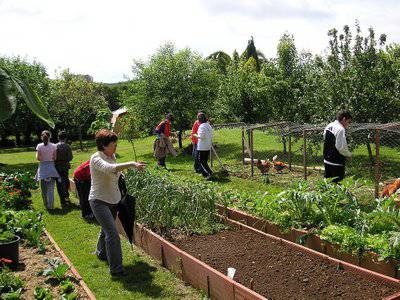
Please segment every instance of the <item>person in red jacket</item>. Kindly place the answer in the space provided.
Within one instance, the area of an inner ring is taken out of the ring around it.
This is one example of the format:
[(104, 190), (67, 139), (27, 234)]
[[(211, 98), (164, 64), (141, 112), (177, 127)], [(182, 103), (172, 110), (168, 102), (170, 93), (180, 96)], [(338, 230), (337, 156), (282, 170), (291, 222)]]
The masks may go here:
[(80, 204), (82, 217), (88, 220), (93, 220), (94, 218), (88, 199), (89, 199), (89, 194), (91, 186), (90, 160), (83, 162), (74, 172), (73, 175), (74, 181)]
[(192, 127), (191, 136), (191, 138), (193, 146), (192, 156), (194, 160), (194, 169), (196, 173), (201, 173), (200, 164), (198, 157), (198, 153), (197, 148), (198, 139), (195, 135), (198, 133), (198, 129), (201, 123), (200, 122), (198, 118), (200, 117), (198, 116), (205, 113), (201, 111), (199, 111), (197, 115), (197, 119), (194, 123)]

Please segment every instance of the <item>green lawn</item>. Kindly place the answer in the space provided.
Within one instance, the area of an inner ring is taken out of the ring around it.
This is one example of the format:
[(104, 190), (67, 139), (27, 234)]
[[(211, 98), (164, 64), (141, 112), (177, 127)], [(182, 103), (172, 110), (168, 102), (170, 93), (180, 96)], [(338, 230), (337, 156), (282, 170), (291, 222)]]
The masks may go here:
[[(75, 204), (67, 209), (58, 208), (50, 214), (44, 209), (38, 190), (33, 195), (34, 208), (43, 211), (48, 230), (66, 253), (90, 287), (99, 299), (143, 299), (152, 298), (175, 299), (197, 299), (202, 297), (197, 291), (185, 286), (177, 278), (144, 255), (136, 247), (132, 252), (128, 244), (124, 241), (123, 245), (124, 263), (131, 275), (122, 280), (112, 281), (108, 273), (108, 266), (103, 262), (99, 261), (91, 253), (94, 249), (99, 228), (95, 225), (84, 222), (81, 218), (77, 200), (73, 199)], [(217, 185), (222, 189), (253, 193), (258, 192), (277, 193), (287, 188), (291, 181), (302, 178), (302, 171), (279, 174), (274, 173), (270, 176), (271, 184), (264, 184), (257, 168), (253, 179), (249, 178), (250, 167), (241, 165), (241, 129), (223, 129), (214, 132), (214, 141), (215, 147), (223, 163), (232, 174), (228, 177), (218, 177), (217, 181), (209, 184)], [(35, 171), (37, 167), (34, 148), (0, 149), (0, 171), (30, 170)], [(282, 145), (275, 136), (256, 130), (254, 134), (255, 144), (255, 157), (265, 159), (278, 154), (281, 160), (287, 162), (287, 158), (282, 151)], [(191, 156), (183, 152), (176, 158), (168, 157), (167, 164), (177, 178), (188, 178), (194, 181), (204, 181), (201, 176), (193, 172)], [(365, 148), (361, 146), (354, 150), (355, 158), (348, 168), (350, 174), (369, 180), (371, 186), (371, 171), (368, 165), (368, 156)], [(386, 177), (400, 177), (400, 156), (397, 149), (382, 147), (382, 161), (391, 167)], [(152, 154), (153, 137), (136, 140), (136, 151), (138, 155), (138, 160), (147, 162), (150, 167), (154, 167), (156, 162)], [(77, 149), (78, 143), (73, 143), (74, 155), (72, 169), (90, 158), (91, 154), (96, 151), (93, 141), (89, 141), (84, 143), (88, 151), (81, 151)], [(119, 162), (133, 160), (132, 146), (126, 141), (119, 141), (117, 152), (117, 158)], [(293, 164), (301, 164), (302, 160), (301, 151), (301, 140), (293, 141)], [(317, 172), (311, 172), (311, 179), (322, 178), (322, 174)], [(310, 160), (310, 166), (322, 165), (318, 159)], [(218, 172), (220, 168), (214, 156), (214, 164), (213, 169)], [(186, 139), (183, 146), (188, 146), (190, 141)], [(372, 197), (373, 193), (370, 189), (368, 197)]]

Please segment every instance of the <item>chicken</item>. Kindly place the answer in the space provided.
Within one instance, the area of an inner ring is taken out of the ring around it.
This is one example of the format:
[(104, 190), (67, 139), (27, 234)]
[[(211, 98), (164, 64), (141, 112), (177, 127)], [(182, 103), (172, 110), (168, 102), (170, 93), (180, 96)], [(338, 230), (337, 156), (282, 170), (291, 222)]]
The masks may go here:
[(275, 155), (272, 160), (273, 162), (274, 169), (278, 172), (280, 172), (286, 168), (288, 168), (288, 164), (287, 166), (285, 163), (278, 161), (277, 160), (278, 156), (276, 155)]
[(381, 197), (391, 197), (396, 191), (400, 189), (400, 177), (393, 182), (393, 183), (386, 185), (381, 194)]
[(259, 169), (262, 175), (267, 174), (268, 174), (269, 171), (271, 167), (271, 162), (267, 159), (264, 161), (258, 159), (256, 163), (257, 168)]

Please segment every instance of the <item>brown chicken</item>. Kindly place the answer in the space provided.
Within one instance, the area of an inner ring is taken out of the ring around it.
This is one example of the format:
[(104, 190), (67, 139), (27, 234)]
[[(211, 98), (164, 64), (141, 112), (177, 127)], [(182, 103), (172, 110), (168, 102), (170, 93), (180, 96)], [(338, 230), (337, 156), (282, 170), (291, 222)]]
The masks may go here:
[(263, 161), (259, 159), (258, 159), (256, 163), (257, 168), (259, 169), (262, 175), (267, 174), (268, 174), (269, 171), (271, 167), (271, 162), (267, 159)]
[(391, 197), (399, 188), (400, 190), (400, 177), (393, 182), (393, 183), (386, 185), (381, 194), (381, 197)]
[(278, 172), (280, 172), (285, 169), (288, 168), (288, 167), (289, 166), (284, 163), (277, 160), (278, 158), (278, 157), (276, 154), (273, 158), (273, 163), (274, 169)]

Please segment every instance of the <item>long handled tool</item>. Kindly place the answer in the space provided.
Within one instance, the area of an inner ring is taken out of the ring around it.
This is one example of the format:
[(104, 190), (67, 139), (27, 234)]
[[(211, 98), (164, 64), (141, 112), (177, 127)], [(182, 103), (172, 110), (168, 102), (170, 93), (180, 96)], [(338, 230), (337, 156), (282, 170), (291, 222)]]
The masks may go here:
[(222, 162), (215, 149), (213, 145), (212, 144), (211, 148), (217, 159), (222, 172), (225, 175), (229, 175), (229, 171), (223, 166)]

